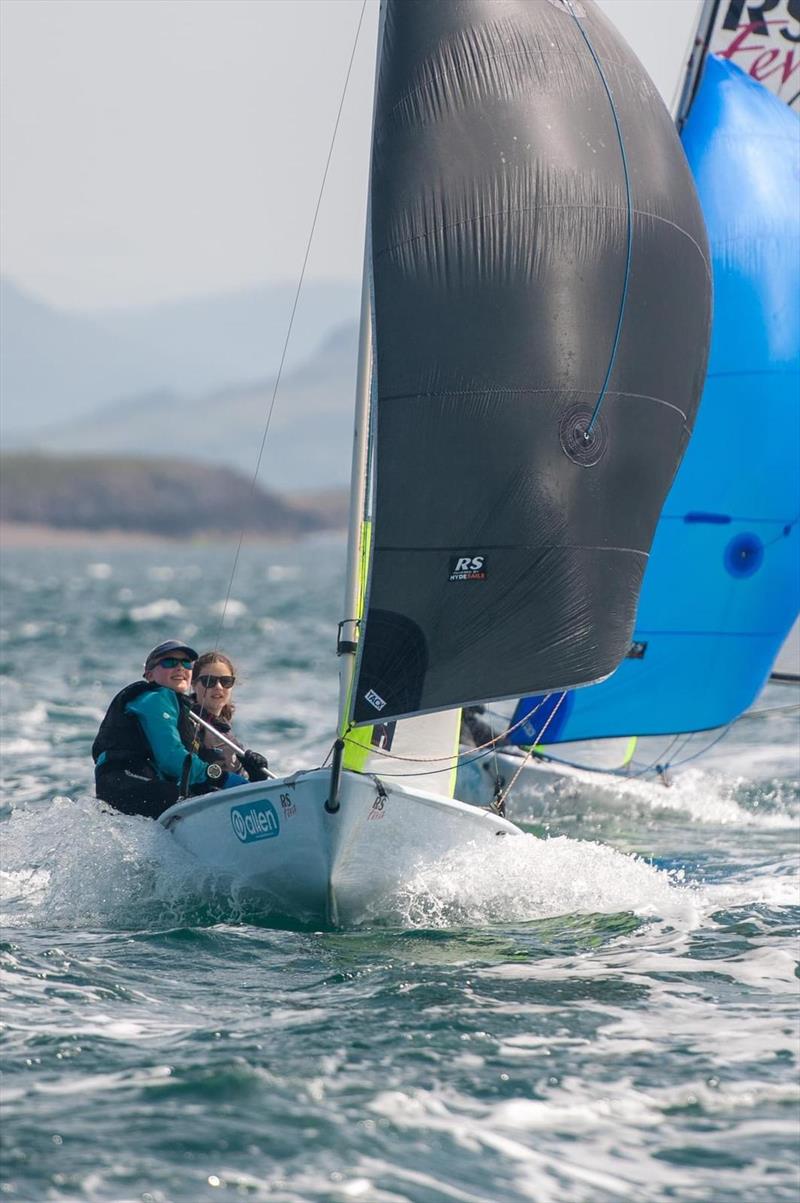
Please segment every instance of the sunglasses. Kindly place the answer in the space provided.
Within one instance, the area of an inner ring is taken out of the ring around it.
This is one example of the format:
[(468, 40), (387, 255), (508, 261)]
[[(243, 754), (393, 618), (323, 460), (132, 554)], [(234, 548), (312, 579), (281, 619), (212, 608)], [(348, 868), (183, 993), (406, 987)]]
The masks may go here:
[(235, 676), (231, 675), (223, 675), (219, 676), (211, 675), (200, 675), (196, 680), (206, 689), (212, 688), (218, 683), (223, 689), (231, 689), (235, 683)]
[(173, 669), (179, 666), (187, 670), (191, 669), (194, 662), (190, 659), (171, 657), (166, 657), (161, 659), (157, 663), (157, 667), (168, 669)]

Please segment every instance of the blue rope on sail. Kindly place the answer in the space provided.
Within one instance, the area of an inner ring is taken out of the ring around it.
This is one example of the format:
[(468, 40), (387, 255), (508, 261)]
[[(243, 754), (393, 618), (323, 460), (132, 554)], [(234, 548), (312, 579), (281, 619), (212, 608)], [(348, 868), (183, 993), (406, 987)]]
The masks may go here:
[(595, 63), (609, 102), (619, 144), (624, 176), (628, 222), (626, 260), (622, 292), (614, 339), (608, 366), (592, 415), (584, 435), (587, 440), (593, 429), (602, 405), (613, 369), (620, 339), (623, 317), (626, 304), (631, 269), (633, 232), (632, 223), (632, 204), (630, 180), (627, 158), (618, 115), (612, 94), (598, 57), (575, 11), (568, 0), (566, 5), (578, 28)]

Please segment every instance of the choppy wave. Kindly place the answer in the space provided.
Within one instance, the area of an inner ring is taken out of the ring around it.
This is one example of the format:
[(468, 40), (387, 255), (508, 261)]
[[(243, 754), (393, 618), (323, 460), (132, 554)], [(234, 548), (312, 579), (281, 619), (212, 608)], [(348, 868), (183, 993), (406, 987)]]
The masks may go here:
[[(146, 648), (173, 635), (210, 648), (220, 631), (213, 601), (227, 595), (230, 547), (24, 552), (4, 556), (6, 603), (3, 619), (4, 799), (0, 814), (0, 887), (4, 1062), (3, 1171), (10, 1198), (78, 1203), (203, 1203), (232, 1197), (275, 1203), (665, 1203), (793, 1203), (796, 1197), (798, 829), (797, 718), (787, 711), (765, 713), (735, 727), (714, 753), (679, 768), (669, 789), (649, 779), (543, 774), (511, 796), (511, 813), (531, 834), (417, 866), (399, 891), (357, 929), (324, 932), (293, 927), (230, 881), (206, 873), (157, 822), (105, 813), (91, 795), (90, 744), (109, 697), (139, 672)], [(333, 651), (343, 549), (312, 544), (244, 554), (222, 646), (238, 664), (236, 729), (281, 772), (320, 763), (331, 743), (337, 688)]]
[(403, 891), (399, 903), (403, 924), (410, 926), (468, 926), (529, 921), (561, 915), (632, 912), (637, 915), (693, 921), (696, 907), (691, 890), (677, 882), (678, 875), (659, 870), (638, 857), (626, 855), (604, 845), (561, 837), (544, 839), (525, 835), (488, 850), (468, 849), (421, 867)]
[[(657, 920), (688, 932), (717, 911), (746, 906), (791, 907), (800, 900), (798, 869), (785, 859), (766, 871), (714, 884), (688, 880), (685, 867), (665, 867), (597, 842), (561, 837), (541, 838), (526, 834), (488, 849), (470, 847), (420, 866), (397, 893), (371, 912), (368, 923), (411, 929), (470, 928), (534, 922), (559, 916), (632, 914), (641, 920)], [(38, 925), (73, 928), (104, 926), (115, 930), (180, 924), (270, 920), (270, 911), (234, 880), (219, 877), (202, 867), (158, 822), (114, 813), (90, 798), (57, 797), (47, 804), (16, 809), (5, 824), (0, 896), (8, 926)]]
[(800, 815), (800, 782), (795, 778), (768, 778), (754, 783), (753, 778), (695, 766), (672, 774), (668, 786), (659, 780), (602, 775), (595, 772), (533, 765), (521, 779), (518, 793), (512, 797), (512, 808), (515, 815), (539, 815), (546, 809), (588, 813), (593, 811), (608, 813), (624, 811), (635, 817), (680, 815), (702, 824), (785, 828), (795, 826)]

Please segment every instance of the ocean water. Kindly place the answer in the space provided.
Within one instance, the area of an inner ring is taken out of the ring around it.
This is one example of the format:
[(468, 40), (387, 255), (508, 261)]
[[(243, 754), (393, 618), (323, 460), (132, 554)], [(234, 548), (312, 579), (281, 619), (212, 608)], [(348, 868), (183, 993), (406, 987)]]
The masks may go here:
[(470, 853), (418, 867), (383, 923), (342, 931), (294, 930), (213, 883), (157, 823), (102, 813), (92, 798), (89, 746), (110, 695), (138, 675), (145, 650), (175, 633), (202, 648), (219, 643), (239, 665), (237, 727), (279, 772), (320, 763), (331, 743), (337, 691), (334, 644), (341, 594), (343, 544), (334, 539), (287, 547), (245, 547), (220, 629), (234, 552), (224, 545), (7, 549), (2, 562), (3, 801), (2, 806), (2, 1099), (0, 1199), (81, 1203), (261, 1203), (607, 1203), (656, 1201), (776, 1203), (798, 1198), (798, 819), (800, 808), (797, 693), (773, 685), (721, 743), (674, 772), (673, 784), (527, 771), (511, 801), (510, 814), (528, 834), (485, 855)]

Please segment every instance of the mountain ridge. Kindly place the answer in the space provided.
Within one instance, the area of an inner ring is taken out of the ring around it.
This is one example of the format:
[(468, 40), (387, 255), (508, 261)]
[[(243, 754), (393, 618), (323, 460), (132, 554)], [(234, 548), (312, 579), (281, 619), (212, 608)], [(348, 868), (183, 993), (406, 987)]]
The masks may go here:
[(307, 495), (294, 499), (265, 488), (228, 467), (216, 467), (177, 457), (95, 456), (59, 456), (25, 453), (0, 455), (0, 517), (4, 523), (66, 531), (120, 532), (157, 535), (175, 538), (205, 534), (234, 535), (241, 532), (280, 538), (295, 538), (318, 531), (342, 529), (346, 525), (347, 491)]
[(274, 378), (227, 385), (190, 398), (160, 387), (94, 407), (89, 413), (33, 429), (6, 432), (4, 442), (7, 450), (111, 455), (176, 454), (216, 464), (224, 464), (251, 475), (269, 418), (262, 468), (265, 479), (274, 487), (291, 491), (346, 485), (349, 479), (358, 336), (355, 325), (345, 325), (328, 332), (313, 356), (283, 375), (273, 408)]
[[(86, 419), (97, 410), (117, 405), (135, 404), (139, 396), (157, 393), (183, 399), (273, 378), (281, 358), (296, 286), (280, 283), (164, 304), (106, 311), (71, 312), (48, 305), (9, 279), (0, 277), (0, 390), (2, 394), (4, 436), (17, 446), (34, 446), (40, 431)], [(345, 281), (311, 281), (305, 285), (297, 307), (285, 365), (291, 373), (315, 356), (333, 329), (356, 321), (358, 285)]]

